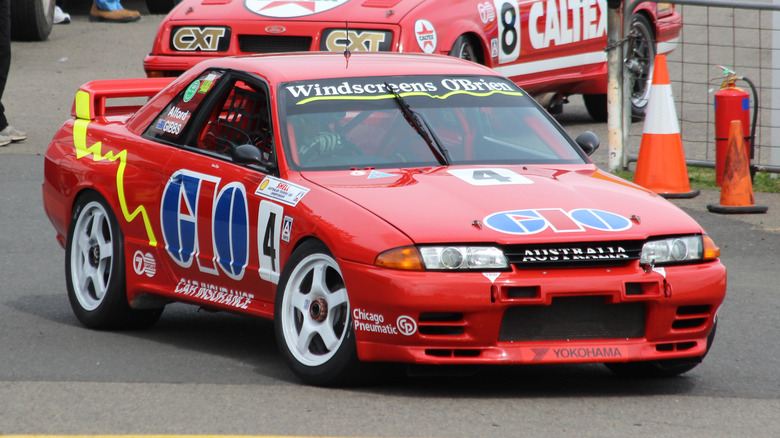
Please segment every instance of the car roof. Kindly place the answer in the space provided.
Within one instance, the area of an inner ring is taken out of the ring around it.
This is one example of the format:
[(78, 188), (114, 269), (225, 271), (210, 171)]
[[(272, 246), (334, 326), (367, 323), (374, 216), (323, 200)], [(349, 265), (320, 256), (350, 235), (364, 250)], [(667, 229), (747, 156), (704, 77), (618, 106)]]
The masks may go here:
[(255, 73), (265, 78), (272, 84), (281, 82), (327, 78), (402, 75), (482, 75), (501, 76), (493, 70), (471, 62), (444, 55), (412, 54), (389, 52), (356, 52), (347, 57), (342, 53), (332, 52), (301, 52), (299, 53), (266, 54), (210, 59), (199, 64), (193, 70), (202, 71), (206, 68), (219, 67)]

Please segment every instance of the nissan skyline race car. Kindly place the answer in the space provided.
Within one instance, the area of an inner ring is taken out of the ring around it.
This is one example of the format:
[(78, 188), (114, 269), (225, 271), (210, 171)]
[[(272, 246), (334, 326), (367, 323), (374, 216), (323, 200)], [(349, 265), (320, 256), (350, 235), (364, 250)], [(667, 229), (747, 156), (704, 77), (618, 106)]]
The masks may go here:
[(541, 106), (513, 82), (486, 67), (443, 55), (384, 53), (298, 53), (219, 58), (205, 61), (178, 77), (93, 81), (77, 90), (71, 118), (57, 132), (46, 153), (42, 203), (65, 253), (67, 292), (76, 318), (90, 328), (150, 327), (171, 301), (274, 320), (277, 343), (292, 371), (305, 382), (318, 385), (346, 384), (377, 363), (449, 365), (603, 363), (617, 373), (670, 376), (693, 369), (709, 351), (726, 288), (726, 272), (714, 242), (694, 220), (657, 194), (598, 169), (587, 156), (599, 146), (595, 135), (586, 131), (574, 141)]
[[(495, 69), (535, 96), (552, 113), (560, 112), (569, 95), (582, 94), (589, 114), (597, 121), (607, 121), (606, 0), (323, 0), (272, 1), (248, 0), (185, 0), (164, 19), (160, 26), (151, 53), (143, 60), (147, 76), (177, 75), (207, 57), (260, 53), (304, 51), (391, 51), (447, 54), (476, 62)], [(644, 116), (651, 83), (651, 74), (656, 53), (668, 53), (676, 47), (682, 20), (671, 4), (642, 3), (634, 11), (629, 41), (625, 48), (625, 66), (631, 85), (632, 114), (636, 119)]]

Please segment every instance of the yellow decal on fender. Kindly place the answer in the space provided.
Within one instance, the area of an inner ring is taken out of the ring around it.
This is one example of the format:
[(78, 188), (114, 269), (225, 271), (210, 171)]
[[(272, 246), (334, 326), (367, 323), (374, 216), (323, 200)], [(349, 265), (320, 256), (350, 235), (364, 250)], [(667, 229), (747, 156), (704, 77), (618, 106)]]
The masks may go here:
[[(124, 181), (124, 174), (126, 166), (127, 154), (127, 150), (123, 150), (116, 155), (112, 150), (103, 155), (102, 150), (102, 142), (96, 142), (87, 148), (87, 128), (91, 121), (79, 118), (74, 121), (73, 136), (74, 144), (76, 151), (76, 158), (80, 159), (91, 154), (95, 162), (106, 160), (119, 162), (116, 175), (117, 193), (123, 216), (128, 223), (133, 221), (137, 216), (141, 215), (144, 223), (149, 240), (150, 246), (156, 246), (157, 242), (148, 215), (144, 206), (140, 206), (130, 213), (125, 196)], [(84, 95), (89, 96), (87, 92), (79, 90), (77, 94), (76, 99), (76, 112), (79, 116), (83, 115), (85, 111), (89, 112), (89, 98), (84, 98)], [(86, 110), (82, 105), (87, 105)]]

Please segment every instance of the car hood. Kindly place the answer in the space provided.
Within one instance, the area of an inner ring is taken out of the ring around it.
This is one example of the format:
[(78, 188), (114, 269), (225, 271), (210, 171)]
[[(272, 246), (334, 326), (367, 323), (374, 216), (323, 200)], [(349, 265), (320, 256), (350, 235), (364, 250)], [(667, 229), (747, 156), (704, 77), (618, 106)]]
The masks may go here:
[(182, 3), (168, 15), (167, 19), (171, 21), (195, 21), (222, 22), (226, 23), (239, 20), (265, 20), (283, 23), (289, 21), (319, 21), (343, 23), (348, 16), (350, 23), (367, 23), (396, 24), (412, 10), (425, 0), (344, 0), (322, 1), (271, 1), (249, 0), (199, 0)]
[(636, 185), (599, 170), (592, 165), (565, 168), (533, 167), (478, 168), (468, 167), (307, 172), (303, 173), (304, 178), (365, 208), (404, 233), (416, 243), (453, 242), (495, 242), (501, 244), (523, 243), (637, 240), (659, 235), (701, 233), (701, 227), (684, 212), (658, 195)]

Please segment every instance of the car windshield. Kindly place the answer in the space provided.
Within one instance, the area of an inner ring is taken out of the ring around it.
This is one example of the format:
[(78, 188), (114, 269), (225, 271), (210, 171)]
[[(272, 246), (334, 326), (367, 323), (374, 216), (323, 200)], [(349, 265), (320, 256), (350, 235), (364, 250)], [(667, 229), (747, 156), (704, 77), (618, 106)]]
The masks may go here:
[(583, 164), (587, 160), (558, 125), (521, 90), (508, 80), (493, 76), (404, 76), (400, 77), (383, 77), (327, 79), (293, 82), (280, 85), (280, 110), (285, 152), (292, 167), (298, 170), (412, 167), (467, 164)]

